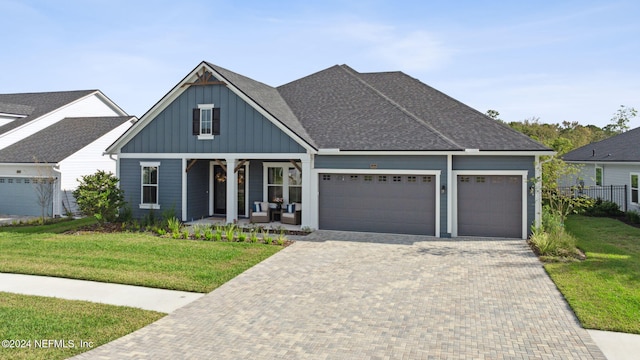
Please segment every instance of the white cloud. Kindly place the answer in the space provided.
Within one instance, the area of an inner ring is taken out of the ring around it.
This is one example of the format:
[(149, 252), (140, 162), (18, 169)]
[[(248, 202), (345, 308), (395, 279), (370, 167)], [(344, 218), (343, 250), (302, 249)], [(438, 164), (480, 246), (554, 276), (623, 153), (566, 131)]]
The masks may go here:
[(409, 31), (383, 24), (359, 21), (352, 22), (348, 21), (332, 25), (332, 32), (334, 36), (344, 42), (352, 42), (373, 60), (381, 63), (388, 68), (410, 72), (415, 71), (428, 71), (436, 69), (445, 64), (452, 54), (452, 50), (447, 48), (435, 34), (422, 30)]

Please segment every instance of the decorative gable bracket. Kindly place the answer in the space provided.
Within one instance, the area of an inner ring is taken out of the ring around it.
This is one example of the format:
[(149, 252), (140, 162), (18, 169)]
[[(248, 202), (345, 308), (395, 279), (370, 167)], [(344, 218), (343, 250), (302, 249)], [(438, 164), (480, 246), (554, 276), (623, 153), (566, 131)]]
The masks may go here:
[(201, 72), (203, 73), (196, 73), (197, 77), (196, 81), (189, 83), (185, 83), (180, 87), (195, 86), (218, 85), (222, 85), (226, 86), (228, 84), (223, 81), (219, 81), (213, 80), (213, 74), (207, 70), (203, 65)]

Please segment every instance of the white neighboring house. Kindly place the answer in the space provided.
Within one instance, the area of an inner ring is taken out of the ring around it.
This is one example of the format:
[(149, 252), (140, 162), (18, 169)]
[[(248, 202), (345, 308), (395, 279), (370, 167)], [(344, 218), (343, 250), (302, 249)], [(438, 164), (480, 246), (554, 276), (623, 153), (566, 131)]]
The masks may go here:
[(607, 198), (608, 191), (604, 191), (602, 198), (606, 200), (611, 200), (622, 206), (626, 198), (626, 210), (631, 211), (640, 211), (639, 192), (640, 168), (640, 128), (636, 128), (601, 141), (589, 144), (565, 154), (563, 158), (566, 162), (583, 165), (581, 171), (577, 178), (571, 179), (567, 185), (582, 185), (593, 188), (606, 188), (618, 185), (626, 185), (626, 193), (620, 197), (611, 199)]
[[(0, 214), (40, 216), (43, 208), (42, 193), (50, 193), (51, 201), (43, 207), (47, 216), (62, 216), (68, 210), (75, 211), (75, 203), (71, 192), (78, 186), (77, 178), (102, 170), (115, 173), (115, 161), (102, 151), (127, 130), (137, 119), (128, 114), (98, 90), (76, 91), (8, 94), (0, 94)], [(48, 188), (47, 179), (52, 182), (50, 190), (42, 191)]]

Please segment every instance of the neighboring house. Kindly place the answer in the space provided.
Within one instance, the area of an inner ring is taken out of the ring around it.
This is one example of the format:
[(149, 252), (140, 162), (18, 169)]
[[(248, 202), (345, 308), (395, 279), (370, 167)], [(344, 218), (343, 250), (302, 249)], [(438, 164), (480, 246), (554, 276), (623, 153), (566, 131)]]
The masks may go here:
[(639, 194), (640, 160), (640, 127), (598, 142), (589, 144), (565, 154), (562, 158), (567, 162), (581, 165), (580, 174), (569, 180), (567, 185), (583, 185), (587, 187), (608, 187), (612, 185), (626, 185), (626, 195), (610, 199), (606, 196), (607, 192), (603, 192), (603, 199), (615, 201), (624, 208), (622, 202), (626, 201), (626, 209), (640, 211)]
[(184, 221), (218, 215), (230, 222), (247, 216), (254, 202), (283, 198), (285, 203), (301, 203), (302, 226), (311, 228), (453, 236), (491, 236), (524, 238), (540, 212), (540, 194), (528, 180), (539, 175), (538, 157), (553, 151), (500, 123), (401, 72), (359, 73), (345, 65), (332, 67), (276, 88), (251, 79), (207, 62), (202, 62), (171, 90), (106, 151), (118, 157), (118, 175), (127, 200), (138, 218), (150, 212), (173, 212)]
[(44, 207), (46, 216), (59, 216), (75, 209), (75, 203), (71, 193), (77, 186), (77, 179), (100, 170), (115, 172), (116, 166), (115, 160), (104, 154), (104, 149), (127, 130), (135, 120), (98, 90), (8, 94), (0, 94), (0, 214), (40, 216)]

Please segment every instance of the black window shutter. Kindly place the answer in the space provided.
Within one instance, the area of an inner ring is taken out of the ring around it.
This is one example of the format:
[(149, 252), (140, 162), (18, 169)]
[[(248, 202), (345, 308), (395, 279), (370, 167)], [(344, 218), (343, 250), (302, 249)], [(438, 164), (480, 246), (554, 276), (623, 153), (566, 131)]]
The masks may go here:
[(193, 135), (200, 135), (200, 109), (196, 108), (193, 109), (192, 129)]
[(213, 111), (213, 135), (220, 135), (220, 108), (214, 108)]

